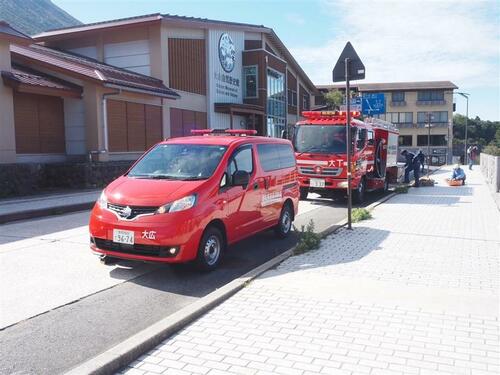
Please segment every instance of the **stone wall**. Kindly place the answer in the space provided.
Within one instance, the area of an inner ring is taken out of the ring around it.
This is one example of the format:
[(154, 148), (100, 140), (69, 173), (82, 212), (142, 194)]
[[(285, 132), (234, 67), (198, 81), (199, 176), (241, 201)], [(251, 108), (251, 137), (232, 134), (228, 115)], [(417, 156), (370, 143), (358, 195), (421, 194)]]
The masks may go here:
[(49, 190), (60, 189), (83, 189), (103, 187), (126, 171), (132, 163), (131, 161), (116, 161), (112, 162), (59, 163), (41, 164), (34, 163), (24, 164), (0, 164), (0, 198), (16, 196), (30, 195)]
[(485, 178), (486, 182), (495, 193), (500, 192), (500, 156), (494, 156), (484, 153), (480, 153), (480, 166), (482, 174)]

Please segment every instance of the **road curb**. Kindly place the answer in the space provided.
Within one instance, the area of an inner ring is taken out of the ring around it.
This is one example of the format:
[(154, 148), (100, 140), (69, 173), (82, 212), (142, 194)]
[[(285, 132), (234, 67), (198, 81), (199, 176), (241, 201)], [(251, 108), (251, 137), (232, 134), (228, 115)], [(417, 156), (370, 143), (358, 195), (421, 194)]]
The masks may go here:
[[(113, 374), (156, 346), (167, 338), (210, 310), (223, 302), (245, 287), (248, 283), (263, 273), (279, 264), (294, 254), (295, 245), (286, 251), (202, 298), (143, 330), (101, 354), (77, 366), (66, 373), (68, 375), (102, 375)], [(343, 219), (318, 233), (322, 239), (347, 225), (347, 219)], [(387, 196), (367, 206), (367, 210), (372, 210), (379, 205), (394, 197), (397, 193), (392, 193)]]
[(4, 224), (16, 221), (56, 215), (80, 211), (91, 209), (95, 203), (95, 199), (91, 202), (87, 202), (75, 204), (60, 206), (51, 207), (40, 209), (16, 212), (0, 215), (0, 224)]

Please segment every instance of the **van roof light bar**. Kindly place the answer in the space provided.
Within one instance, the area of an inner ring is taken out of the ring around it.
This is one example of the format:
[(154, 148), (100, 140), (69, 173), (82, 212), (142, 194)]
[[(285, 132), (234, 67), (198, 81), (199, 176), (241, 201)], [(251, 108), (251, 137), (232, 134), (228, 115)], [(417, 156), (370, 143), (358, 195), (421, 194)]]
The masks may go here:
[(228, 134), (238, 136), (244, 136), (255, 135), (257, 134), (257, 130), (237, 129), (227, 129), (225, 132)]
[(202, 135), (206, 136), (211, 135), (226, 135), (243, 136), (256, 135), (258, 131), (254, 130), (238, 129), (192, 129), (191, 132), (192, 135)]

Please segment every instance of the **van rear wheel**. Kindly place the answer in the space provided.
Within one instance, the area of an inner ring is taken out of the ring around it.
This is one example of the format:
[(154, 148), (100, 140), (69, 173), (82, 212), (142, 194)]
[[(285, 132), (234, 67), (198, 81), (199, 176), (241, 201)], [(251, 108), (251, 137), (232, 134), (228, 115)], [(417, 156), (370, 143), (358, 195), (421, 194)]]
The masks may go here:
[(291, 232), (293, 219), (293, 211), (290, 203), (285, 203), (281, 211), (280, 217), (278, 223), (274, 228), (276, 235), (280, 238), (286, 238), (289, 234)]
[(225, 240), (221, 231), (214, 226), (210, 226), (205, 231), (200, 242), (196, 260), (196, 264), (198, 268), (204, 271), (211, 271), (217, 268), (225, 248)]

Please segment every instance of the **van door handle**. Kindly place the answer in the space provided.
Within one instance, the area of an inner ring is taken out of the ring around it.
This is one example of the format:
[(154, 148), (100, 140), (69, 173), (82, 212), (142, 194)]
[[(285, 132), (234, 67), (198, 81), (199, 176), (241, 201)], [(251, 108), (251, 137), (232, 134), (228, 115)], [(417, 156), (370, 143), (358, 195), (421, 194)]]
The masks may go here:
[(258, 182), (254, 182), (253, 187), (254, 190), (257, 190), (259, 187), (259, 183)]

